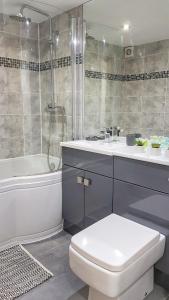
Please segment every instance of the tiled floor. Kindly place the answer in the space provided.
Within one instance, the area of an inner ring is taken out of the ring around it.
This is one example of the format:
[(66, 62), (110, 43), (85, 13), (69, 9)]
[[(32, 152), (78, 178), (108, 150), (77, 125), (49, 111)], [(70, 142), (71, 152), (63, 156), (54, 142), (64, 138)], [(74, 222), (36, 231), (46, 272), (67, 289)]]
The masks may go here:
[[(70, 241), (70, 237), (67, 233), (63, 232), (56, 237), (42, 242), (25, 246), (26, 249), (45, 266), (54, 274), (54, 277), (41, 285), (35, 288), (25, 295), (19, 298), (21, 300), (87, 300), (88, 296), (88, 289), (71, 271), (69, 267), (68, 256), (68, 248)], [(154, 293), (145, 299), (148, 300), (162, 300), (167, 299), (167, 292), (161, 288), (156, 286)]]
[(29, 292), (23, 296), (18, 299), (23, 300), (86, 300), (86, 296), (83, 296), (87, 294), (87, 289), (81, 281), (70, 271), (68, 259), (68, 248), (70, 241), (71, 236), (63, 232), (56, 237), (42, 242), (28, 245), (24, 247), (46, 267), (54, 274), (54, 277), (49, 280), (41, 285), (33, 289)]

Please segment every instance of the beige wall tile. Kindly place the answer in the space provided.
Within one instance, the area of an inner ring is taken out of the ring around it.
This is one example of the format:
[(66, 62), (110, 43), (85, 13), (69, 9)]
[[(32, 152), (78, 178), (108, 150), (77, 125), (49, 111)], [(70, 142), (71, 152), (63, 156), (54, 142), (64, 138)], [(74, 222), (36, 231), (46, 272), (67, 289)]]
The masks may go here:
[(147, 55), (144, 59), (145, 63), (144, 68), (144, 72), (154, 72), (163, 71), (168, 69), (168, 53), (166, 52), (167, 53), (163, 52), (165, 53), (160, 53), (148, 56)]
[(0, 115), (9, 115), (7, 114), (22, 115), (23, 113), (23, 107), (22, 98), (20, 94), (18, 93), (3, 93), (5, 94), (0, 94)]
[(164, 113), (142, 113), (141, 120), (141, 127), (146, 129), (163, 130), (164, 130)]
[[(166, 79), (154, 79), (150, 80), (147, 80), (143, 81), (143, 95), (146, 96), (164, 96), (166, 92)], [(139, 82), (138, 83), (139, 85)]]
[(144, 59), (142, 58), (129, 58), (125, 60), (125, 74), (139, 74), (144, 73)]
[(0, 136), (4, 138), (8, 138), (19, 137), (23, 138), (23, 118), (22, 116), (12, 115), (0, 115)]
[(165, 96), (143, 96), (142, 99), (142, 112), (149, 113), (160, 113), (165, 111)]

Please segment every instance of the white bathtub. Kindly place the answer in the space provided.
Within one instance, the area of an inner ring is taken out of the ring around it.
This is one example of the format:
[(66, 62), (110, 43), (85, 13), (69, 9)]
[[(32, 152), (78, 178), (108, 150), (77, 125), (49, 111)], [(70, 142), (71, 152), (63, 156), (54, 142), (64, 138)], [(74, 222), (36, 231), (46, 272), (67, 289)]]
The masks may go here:
[[(46, 156), (42, 155), (34, 155), (25, 157), (10, 159), (0, 160), (0, 247), (9, 244), (11, 245), (17, 243), (15, 242), (26, 243), (33, 242), (42, 240), (56, 234), (62, 230), (62, 196), (61, 171), (50, 173), (44, 173), (48, 171)], [(57, 158), (54, 163), (58, 163)], [(32, 174), (38, 174), (36, 175), (30, 175)]]

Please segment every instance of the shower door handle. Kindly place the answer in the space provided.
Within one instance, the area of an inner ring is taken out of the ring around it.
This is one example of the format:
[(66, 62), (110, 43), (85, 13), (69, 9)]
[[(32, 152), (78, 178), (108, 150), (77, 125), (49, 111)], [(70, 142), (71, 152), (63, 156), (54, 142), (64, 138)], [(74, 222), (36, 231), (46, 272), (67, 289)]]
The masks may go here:
[(76, 178), (77, 184), (82, 184), (80, 185), (84, 184), (84, 177), (80, 176), (76, 176), (78, 177)]

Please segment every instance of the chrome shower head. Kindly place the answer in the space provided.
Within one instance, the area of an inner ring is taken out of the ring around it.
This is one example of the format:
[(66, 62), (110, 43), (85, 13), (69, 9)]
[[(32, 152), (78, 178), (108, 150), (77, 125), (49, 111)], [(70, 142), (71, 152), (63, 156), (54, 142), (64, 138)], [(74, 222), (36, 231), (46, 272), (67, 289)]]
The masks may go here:
[(18, 15), (10, 15), (10, 18), (15, 21), (17, 22), (24, 23), (28, 24), (28, 26), (31, 22), (31, 18), (28, 18), (24, 16), (19, 13)]

